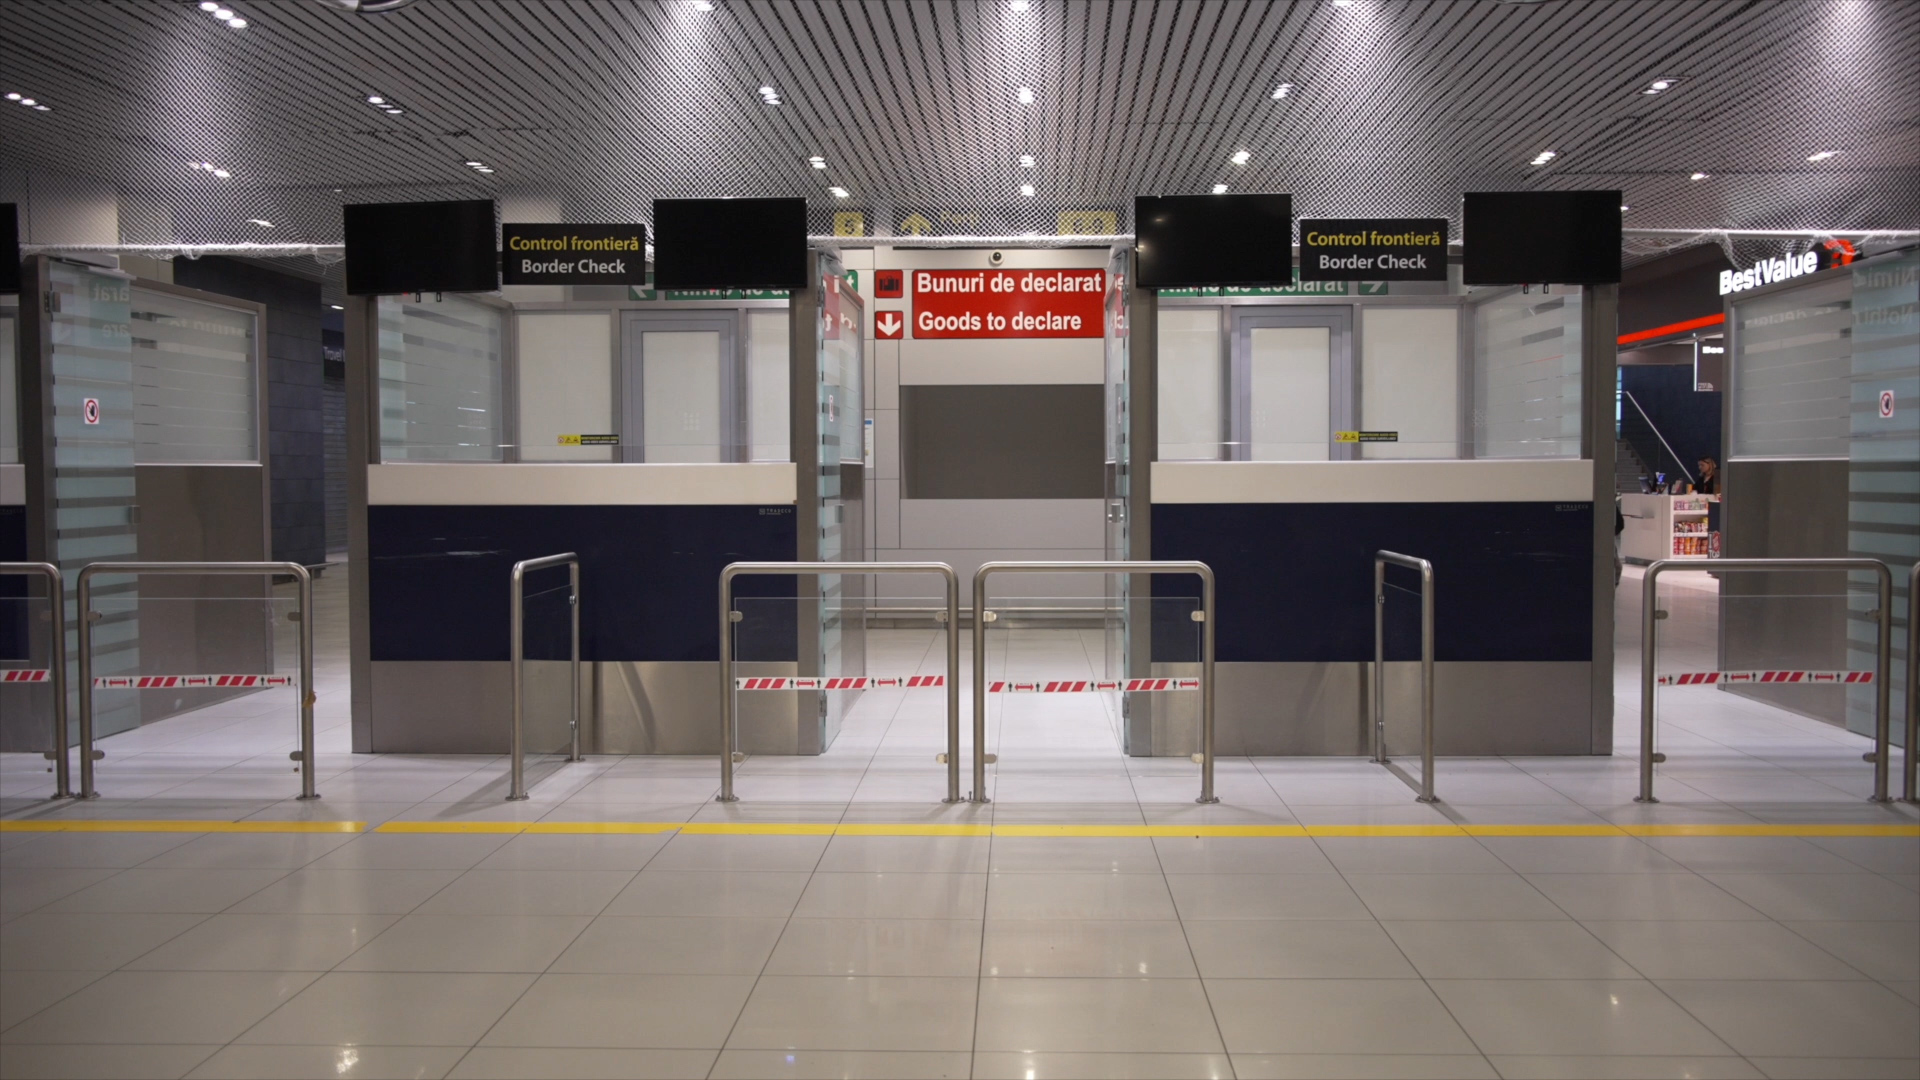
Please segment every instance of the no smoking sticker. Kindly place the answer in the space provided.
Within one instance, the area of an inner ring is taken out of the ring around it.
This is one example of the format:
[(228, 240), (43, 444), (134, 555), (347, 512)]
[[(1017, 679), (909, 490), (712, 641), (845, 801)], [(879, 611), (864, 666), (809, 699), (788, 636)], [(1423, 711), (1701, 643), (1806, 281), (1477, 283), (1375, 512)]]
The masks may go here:
[(99, 399), (90, 397), (83, 399), (83, 420), (86, 425), (98, 425), (101, 421), (101, 411)]
[(1892, 419), (1895, 413), (1895, 394), (1892, 389), (1880, 391), (1879, 398), (1879, 416), (1884, 419)]

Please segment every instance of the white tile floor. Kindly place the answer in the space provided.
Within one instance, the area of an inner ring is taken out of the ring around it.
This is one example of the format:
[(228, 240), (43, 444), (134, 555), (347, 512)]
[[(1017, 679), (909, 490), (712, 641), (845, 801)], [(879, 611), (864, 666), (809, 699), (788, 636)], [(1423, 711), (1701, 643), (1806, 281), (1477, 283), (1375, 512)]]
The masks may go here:
[[(0, 758), (0, 812), (11, 819), (435, 822), (599, 821), (995, 825), (994, 835), (377, 833), (0, 832), (0, 1077), (1914, 1077), (1920, 1074), (1920, 840), (1911, 836), (1147, 835), (1143, 826), (1641, 825), (1914, 824), (1913, 806), (1871, 806), (1861, 738), (1713, 690), (1665, 696), (1658, 806), (1635, 804), (1637, 581), (1623, 585), (1616, 757), (1442, 760), (1438, 807), (1416, 805), (1403, 782), (1360, 760), (1230, 759), (1219, 761), (1220, 806), (1196, 807), (1197, 769), (1184, 759), (1125, 759), (1099, 699), (1008, 698), (994, 720), (990, 805), (944, 806), (940, 693), (870, 691), (826, 756), (750, 759), (739, 771), (740, 804), (713, 804), (717, 767), (710, 759), (608, 759), (542, 767), (530, 802), (505, 804), (504, 764), (494, 757), (352, 756), (347, 744), (343, 574), (321, 578), (320, 803), (296, 803), (290, 692), (271, 691), (106, 740), (97, 803), (48, 804), (44, 762), (21, 754)], [(991, 660), (1010, 677), (1091, 675), (1100, 653), (1098, 635), (1024, 633)], [(905, 632), (873, 635), (875, 672), (937, 671), (938, 638)], [(1133, 835), (1006, 835), (1020, 824), (1131, 825)], [(1711, 636), (1675, 627), (1675, 662), (1690, 662)]]

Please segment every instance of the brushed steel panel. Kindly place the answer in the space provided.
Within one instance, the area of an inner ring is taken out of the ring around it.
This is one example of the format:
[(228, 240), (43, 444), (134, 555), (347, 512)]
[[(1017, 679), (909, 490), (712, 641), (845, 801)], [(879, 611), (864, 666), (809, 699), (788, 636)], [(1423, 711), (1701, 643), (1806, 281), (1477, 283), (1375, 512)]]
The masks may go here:
[[(1727, 463), (1722, 529), (1726, 558), (1845, 557), (1849, 555), (1849, 462), (1844, 459), (1757, 460), (1736, 458)], [(1733, 573), (1720, 576), (1720, 668), (1727, 670), (1770, 668), (1839, 669), (1847, 667), (1847, 617), (1839, 600), (1764, 600), (1755, 598), (1846, 592), (1847, 573), (1812, 574)], [(1841, 686), (1739, 684), (1725, 686), (1723, 690), (1841, 726), (1846, 722), (1846, 689)]]
[[(371, 665), (372, 752), (505, 754), (511, 717), (511, 668), (507, 662), (373, 661)], [(582, 665), (582, 749), (588, 754), (719, 754), (718, 674), (712, 662), (607, 662)], [(816, 693), (802, 691), (741, 695), (738, 708), (742, 751), (761, 754), (819, 754), (822, 750)], [(566, 661), (529, 661), (528, 668), (526, 744), (533, 753), (560, 752), (567, 743)], [(737, 676), (796, 675), (794, 663), (736, 663)]]
[[(1567, 662), (1446, 662), (1435, 664), (1436, 753), (1445, 756), (1594, 754), (1589, 706), (1590, 662)], [(1369, 753), (1371, 663), (1217, 663), (1216, 754), (1225, 755), (1290, 756), (1361, 756)], [(1182, 756), (1198, 751), (1200, 696), (1196, 693), (1150, 695), (1152, 755)], [(1389, 662), (1386, 676), (1389, 753), (1403, 755), (1419, 751), (1418, 663)], [(1153, 675), (1197, 677), (1199, 664), (1153, 664)]]

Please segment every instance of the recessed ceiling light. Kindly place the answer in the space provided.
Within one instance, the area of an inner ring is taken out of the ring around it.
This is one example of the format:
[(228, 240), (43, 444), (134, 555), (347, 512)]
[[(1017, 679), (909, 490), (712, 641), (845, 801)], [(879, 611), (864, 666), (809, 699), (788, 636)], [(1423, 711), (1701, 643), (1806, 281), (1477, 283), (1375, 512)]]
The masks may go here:
[(329, 307), (333, 310), (340, 311), (344, 310), (343, 305), (337, 304), (330, 304)]
[(1251, 155), (1248, 150), (1242, 149), (1235, 152), (1230, 158), (1231, 163), (1237, 166), (1244, 166), (1249, 162)]
[(1283, 82), (1277, 86), (1271, 95), (1273, 100), (1281, 100), (1286, 98), (1295, 90), (1295, 84), (1288, 82)]
[(370, 104), (378, 106), (385, 104), (385, 98), (379, 95), (369, 95), (366, 100)]
[(1349, 7), (1353, 5), (1354, 0), (1331, 0), (1334, 7)]
[(1020, 194), (1024, 197), (1033, 198), (1036, 194), (1034, 186), (1030, 184), (1021, 185)]
[(469, 167), (481, 167), (484, 163), (477, 161), (472, 161), (471, 160), (463, 163)]
[(5, 95), (7, 100), (18, 102), (18, 101), (22, 100), (22, 95), (16, 92), (10, 92)]
[(39, 104), (35, 106), (36, 111), (52, 111), (50, 106)]
[(239, 18), (235, 18), (227, 22), (229, 27), (236, 30), (245, 28), (249, 25), (245, 19)]
[(704, 12), (710, 12), (714, 10), (714, 4), (709, 0), (693, 0), (692, 5), (695, 11)]
[(201, 11), (210, 13), (220, 9), (220, 4), (212, 0), (202, 0), (198, 7)]
[(1650, 82), (1646, 88), (1640, 92), (1644, 95), (1656, 95), (1667, 91), (1675, 87), (1681, 80), (1674, 77), (1660, 77)]
[(1709, 178), (1710, 174), (1705, 172), (1697, 171), (1690, 174), (1690, 180), (1697, 181)]
[(212, 12), (212, 16), (221, 21), (226, 21), (235, 17), (235, 13), (230, 9), (222, 7), (218, 7)]
[(247, 219), (248, 223), (261, 227), (269, 228), (273, 227), (273, 222), (263, 219)]
[(1017, 98), (1020, 104), (1032, 104), (1035, 100), (1035, 94), (1031, 87), (1022, 86), (1017, 89)]
[(1630, 211), (1630, 206), (1623, 203), (1620, 207), (1620, 211), (1624, 213)]
[(1216, 183), (1212, 189), (1212, 193), (1217, 195), (1227, 193), (1229, 189), (1229, 185), (1222, 183)]
[(223, 179), (230, 178), (231, 174), (228, 170), (217, 168), (211, 170), (214, 176)]
[(823, 170), (828, 166), (823, 156), (815, 156), (808, 158), (809, 163), (814, 169)]
[(20, 98), (20, 103), (25, 106), (31, 107), (37, 104), (36, 100), (31, 98)]
[(1036, 158), (1032, 155), (1020, 155), (1018, 159), (1018, 163), (1022, 168), (1031, 169), (1036, 167)]
[(847, 189), (837, 186), (829, 187), (829, 191), (834, 197), (843, 199), (849, 197), (850, 193)]
[(1030, 10), (1031, 5), (1030, 0), (1009, 0), (1009, 8), (1014, 12), (1025, 12)]
[(1535, 166), (1541, 166), (1547, 164), (1557, 156), (1556, 152), (1552, 150), (1542, 150), (1530, 163)]
[(1826, 160), (1838, 155), (1839, 151), (1821, 151), (1808, 156), (1807, 161), (1812, 162), (1817, 162)]

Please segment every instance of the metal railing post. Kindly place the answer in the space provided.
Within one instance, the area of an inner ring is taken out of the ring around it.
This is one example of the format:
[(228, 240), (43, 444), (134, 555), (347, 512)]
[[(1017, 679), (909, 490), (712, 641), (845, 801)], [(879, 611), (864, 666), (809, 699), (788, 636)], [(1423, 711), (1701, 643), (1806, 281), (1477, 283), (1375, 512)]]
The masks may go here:
[(987, 672), (985, 627), (990, 615), (986, 605), (986, 589), (988, 563), (975, 572), (972, 584), (973, 600), (972, 645), (973, 720), (972, 735), (973, 749), (971, 798), (974, 803), (983, 804), (992, 802), (985, 794), (986, 697)]
[(511, 571), (510, 624), (510, 657), (512, 688), (512, 718), (510, 734), (510, 790), (507, 801), (522, 801), (530, 798), (525, 781), (524, 713), (524, 575), (529, 572), (565, 565), (569, 572), (570, 646), (570, 761), (581, 761), (579, 693), (580, 659), (579, 616), (580, 601), (578, 555), (569, 552), (516, 562)]
[(1202, 622), (1202, 750), (1200, 756), (1202, 787), (1197, 803), (1208, 804), (1220, 802), (1214, 792), (1215, 660), (1216, 583), (1211, 567), (1200, 561), (1087, 561), (1033, 562), (983, 562), (974, 575), (973, 683), (974, 687), (974, 802), (990, 802), (984, 795), (986, 695), (985, 625), (988, 620), (986, 581), (993, 573), (1077, 573), (1193, 574), (1202, 578), (1202, 605), (1198, 621)]
[(299, 726), (302, 794), (297, 797), (301, 800), (319, 799), (316, 787), (316, 762), (317, 752), (314, 711), (317, 697), (314, 688), (313, 584), (311, 574), (303, 564), (288, 562), (288, 566), (296, 581), (299, 607), (299, 636), (300, 722)]
[(1903, 752), (1903, 798), (1910, 803), (1920, 802), (1920, 789), (1917, 785), (1920, 762), (1920, 715), (1920, 631), (1920, 577), (1920, 561), (1910, 568), (1906, 635), (1907, 645), (1905, 660), (1905, 738)]
[(314, 688), (313, 586), (310, 572), (298, 562), (95, 562), (81, 569), (76, 580), (78, 626), (79, 724), (81, 791), (74, 797), (88, 799), (99, 797), (94, 785), (94, 711), (92, 578), (99, 574), (123, 574), (133, 576), (264, 576), (270, 579), (277, 574), (295, 578), (299, 607), (298, 685), (299, 703), (299, 749), (294, 755), (301, 763), (301, 801), (320, 798), (316, 790), (314, 710), (317, 698)]
[(1435, 782), (1434, 572), (1431, 561), (1380, 549), (1374, 556), (1375, 619), (1375, 655), (1373, 676), (1374, 718), (1374, 762), (1386, 765), (1385, 743), (1384, 614), (1386, 601), (1385, 566), (1389, 563), (1418, 571), (1421, 576), (1421, 698), (1422, 776), (1417, 801), (1430, 803), (1438, 801), (1434, 792)]
[(49, 607), (50, 638), (48, 655), (49, 676), (52, 692), (53, 745), (56, 785), (55, 799), (72, 797), (70, 778), (70, 750), (68, 737), (65, 598), (63, 579), (58, 567), (50, 563), (0, 563), (0, 576), (39, 576), (45, 580)]
[[(1659, 802), (1653, 795), (1653, 765), (1665, 757), (1654, 752), (1656, 672), (1657, 579), (1665, 571), (1772, 572), (1857, 571), (1876, 574), (1877, 634), (1874, 679), (1874, 792), (1869, 801), (1889, 802), (1889, 773), (1891, 754), (1891, 628), (1892, 570), (1881, 560), (1857, 558), (1758, 558), (1752, 559), (1658, 560), (1648, 566), (1643, 583), (1641, 693), (1640, 793), (1636, 801), (1650, 803)], [(1909, 778), (1914, 770), (1910, 744), (1906, 768)], [(1912, 798), (1912, 786), (1909, 782), (1907, 795)]]
[(715, 801), (738, 802), (733, 785), (737, 738), (737, 706), (732, 671), (734, 662), (732, 632), (734, 624), (731, 592), (732, 582), (739, 576), (793, 576), (890, 574), (939, 574), (944, 582), (947, 643), (947, 674), (948, 748), (946, 756), (948, 793), (944, 803), (960, 803), (959, 744), (959, 711), (958, 576), (949, 564), (934, 562), (848, 563), (797, 562), (793, 563), (765, 563), (745, 562), (729, 564), (722, 571), (719, 583), (719, 634), (718, 651), (721, 711), (721, 789)]

